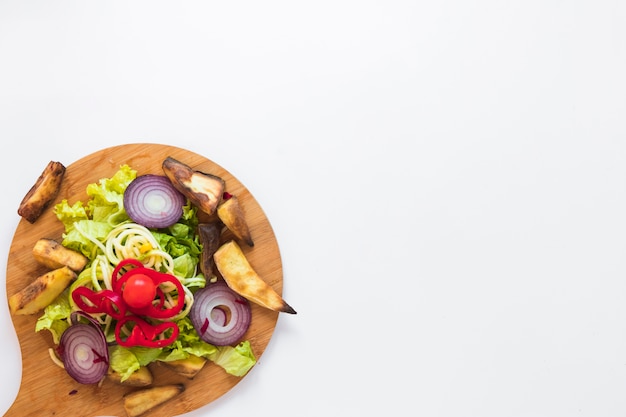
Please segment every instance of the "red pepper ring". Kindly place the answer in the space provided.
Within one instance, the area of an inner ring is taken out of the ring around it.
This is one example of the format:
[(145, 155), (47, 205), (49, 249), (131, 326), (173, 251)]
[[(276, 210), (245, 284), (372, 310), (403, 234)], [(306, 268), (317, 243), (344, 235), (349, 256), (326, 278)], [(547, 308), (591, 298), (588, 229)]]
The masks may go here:
[(122, 319), (126, 314), (126, 304), (122, 301), (122, 296), (114, 291), (106, 289), (98, 291), (94, 291), (87, 287), (81, 286), (73, 290), (71, 295), (73, 300), (82, 311), (93, 314), (105, 313), (114, 318), (115, 319)]
[[(128, 305), (128, 310), (138, 315), (146, 316), (158, 319), (167, 319), (173, 317), (181, 311), (184, 305), (184, 289), (179, 279), (169, 274), (164, 273), (142, 266), (138, 266), (126, 272), (120, 277), (118, 277), (120, 266), (125, 261), (121, 261), (113, 274), (112, 281), (112, 286), (114, 291), (121, 294), (124, 289), (124, 285), (134, 274), (141, 274), (149, 277), (157, 288), (155, 300), (158, 302), (141, 308), (133, 308)], [(165, 302), (165, 295), (163, 291), (159, 286), (166, 283), (170, 283), (176, 286), (178, 296), (175, 305), (169, 308), (164, 308)]]
[[(139, 346), (151, 348), (158, 348), (167, 346), (174, 342), (178, 336), (179, 332), (178, 326), (172, 322), (165, 322), (153, 325), (137, 316), (132, 315), (128, 315), (118, 321), (115, 330), (115, 337), (118, 344), (124, 347), (132, 347)], [(129, 335), (125, 339), (122, 335), (122, 327), (128, 323), (135, 323)], [(171, 330), (171, 334), (167, 337), (166, 333)]]
[[(111, 285), (114, 291), (119, 292), (120, 286), (117, 281), (118, 281), (120, 273), (125, 266), (132, 265), (138, 268), (145, 268), (143, 264), (139, 260), (132, 258), (128, 258), (119, 262), (115, 268), (112, 274), (112, 278)], [(124, 275), (124, 273), (121, 274)]]

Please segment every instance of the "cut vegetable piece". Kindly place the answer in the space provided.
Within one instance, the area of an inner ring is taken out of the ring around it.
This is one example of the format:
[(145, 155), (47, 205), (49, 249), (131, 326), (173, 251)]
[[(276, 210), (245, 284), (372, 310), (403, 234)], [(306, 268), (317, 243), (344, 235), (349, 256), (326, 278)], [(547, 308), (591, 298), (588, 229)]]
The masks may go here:
[(218, 176), (192, 169), (191, 167), (171, 157), (167, 157), (162, 164), (162, 168), (165, 174), (170, 180), (173, 186), (184, 195), (196, 206), (205, 213), (210, 215), (214, 214), (221, 200), (225, 187), (225, 183), (223, 179)]
[(142, 389), (129, 393), (124, 396), (124, 407), (128, 417), (137, 417), (172, 399), (184, 392), (185, 388), (184, 384), (172, 384), (168, 385), (156, 386)]
[[(149, 303), (142, 307), (138, 307), (126, 304), (129, 311), (140, 316), (147, 316), (152, 318), (161, 320), (171, 318), (177, 315), (182, 309), (185, 303), (185, 292), (180, 279), (173, 275), (157, 271), (151, 268), (144, 267), (142, 263), (136, 259), (129, 258), (121, 261), (115, 268), (112, 275), (111, 284), (113, 291), (119, 294), (123, 293), (129, 280), (137, 275), (141, 275), (149, 279), (151, 279), (156, 288), (154, 303)], [(166, 291), (165, 287), (176, 288), (176, 298), (173, 297), (172, 291)]]
[(151, 385), (153, 381), (153, 376), (151, 370), (146, 366), (141, 366), (135, 371), (126, 378), (123, 378), (122, 374), (113, 370), (114, 369), (109, 369), (107, 376), (108, 379), (118, 384), (126, 386), (137, 387), (143, 387)]
[(106, 339), (102, 330), (97, 323), (74, 323), (64, 331), (61, 337), (58, 349), (66, 371), (74, 379), (78, 382), (84, 384), (95, 384), (102, 380), (108, 372), (109, 364), (108, 349)]
[(218, 222), (213, 222), (209, 223), (202, 223), (198, 224), (197, 229), (200, 242), (202, 246), (202, 251), (199, 265), (202, 272), (207, 279), (209, 279), (215, 275), (214, 270), (214, 264), (213, 255), (219, 247), (222, 225)]
[(250, 247), (254, 246), (254, 244), (248, 224), (246, 220), (244, 211), (239, 203), (237, 196), (228, 194), (227, 198), (217, 209), (218, 216), (227, 228), (234, 234), (236, 238), (244, 242)]
[(222, 307), (216, 307), (211, 310), (210, 316), (210, 320), (216, 323), (220, 326), (225, 326), (228, 320), (228, 312), (226, 308)]
[(165, 347), (175, 342), (180, 330), (176, 323), (170, 321), (160, 322), (156, 324), (151, 323), (138, 316), (128, 315), (117, 321), (115, 329), (115, 339), (118, 345), (129, 348), (135, 347), (158, 348)]
[(188, 358), (184, 359), (177, 360), (171, 361), (159, 361), (159, 365), (160, 364), (169, 369), (189, 379), (193, 379), (204, 367), (208, 360), (203, 357), (190, 354)]
[(17, 315), (25, 315), (37, 313), (49, 305), (56, 297), (62, 293), (77, 276), (75, 272), (68, 267), (65, 266), (46, 273), (38, 277), (19, 292), (11, 296), (8, 301), (11, 313)]
[(50, 161), (35, 183), (27, 193), (21, 202), (18, 208), (18, 214), (29, 222), (34, 223), (41, 215), (45, 209), (49, 206), (59, 193), (66, 169), (62, 163), (54, 161)]
[(52, 269), (56, 269), (66, 265), (75, 272), (80, 272), (86, 265), (89, 259), (81, 253), (63, 246), (63, 245), (52, 239), (43, 238), (38, 240), (33, 248), (33, 256), (38, 263)]
[(173, 225), (179, 220), (183, 212), (183, 207), (186, 202), (185, 197), (176, 189), (168, 178), (160, 175), (146, 174), (137, 177), (129, 184), (124, 193), (124, 207), (128, 215), (134, 222), (149, 228), (165, 228)]
[(218, 249), (214, 255), (215, 264), (218, 270), (230, 288), (247, 299), (271, 310), (293, 314), (297, 314), (295, 310), (285, 302), (283, 298), (268, 284), (264, 281), (252, 267), (240, 247), (234, 240), (225, 243)]
[(239, 342), (249, 328), (251, 320), (251, 312), (248, 300), (235, 292), (224, 281), (218, 281), (197, 291), (194, 296), (194, 303), (189, 314), (189, 318), (201, 339), (210, 344), (217, 346), (231, 345)]

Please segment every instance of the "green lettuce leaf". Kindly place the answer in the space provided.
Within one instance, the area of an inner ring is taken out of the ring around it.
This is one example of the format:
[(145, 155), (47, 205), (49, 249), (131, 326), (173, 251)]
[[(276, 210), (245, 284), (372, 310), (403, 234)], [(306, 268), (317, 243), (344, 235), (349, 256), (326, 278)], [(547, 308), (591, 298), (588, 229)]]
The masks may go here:
[(231, 346), (226, 346), (218, 347), (216, 352), (208, 356), (208, 358), (218, 365), (225, 369), (226, 372), (235, 376), (244, 376), (256, 363), (256, 359), (254, 355), (249, 341), (246, 340), (233, 347)]
[(87, 185), (87, 194), (89, 198), (88, 205), (92, 220), (106, 222), (114, 226), (128, 220), (128, 217), (124, 210), (123, 197), (125, 190), (128, 186), (137, 176), (137, 172), (125, 164), (121, 166), (117, 172), (110, 178), (105, 178), (95, 183)]
[(188, 317), (184, 317), (176, 322), (179, 328), (179, 335), (174, 343), (162, 349), (162, 352), (158, 360), (165, 361), (170, 361), (184, 359), (188, 358), (191, 353), (197, 356), (207, 357), (215, 352), (218, 348), (201, 340)]
[(86, 206), (82, 201), (77, 201), (71, 206), (66, 198), (54, 207), (54, 213), (63, 224), (65, 228), (62, 244), (71, 249), (77, 250), (92, 260), (96, 253), (97, 247), (95, 241), (102, 242), (113, 228), (119, 224), (129, 219), (123, 207), (123, 192), (138, 173), (127, 165), (122, 165), (113, 177), (102, 179), (96, 183), (92, 183), (87, 186), (87, 194), (89, 198)]
[(179, 222), (165, 229), (152, 231), (153, 235), (159, 244), (174, 260), (174, 270), (177, 276), (185, 278), (192, 278), (197, 272), (197, 267), (202, 251), (202, 246), (196, 233), (198, 222), (197, 209), (188, 202), (183, 208), (183, 214)]
[(36, 323), (35, 330), (37, 332), (44, 330), (48, 330), (52, 335), (54, 343), (58, 345), (62, 333), (69, 327), (69, 323), (68, 319), (71, 313), (71, 309), (67, 289), (50, 304), (44, 309), (44, 313), (39, 317)]
[(134, 372), (140, 368), (141, 364), (136, 355), (128, 349), (117, 345), (111, 345), (109, 348), (109, 362), (111, 369), (120, 374), (122, 383)]
[(209, 359), (224, 369), (227, 373), (237, 376), (244, 376), (256, 363), (256, 359), (254, 355), (249, 341), (245, 341), (234, 347), (228, 346), (215, 346), (201, 340), (198, 334), (193, 327), (189, 318), (185, 317), (177, 322), (180, 331), (177, 339), (175, 343), (167, 347), (163, 348), (158, 360), (167, 361), (186, 359), (191, 354)]
[(91, 260), (95, 257), (98, 247), (94, 241), (102, 242), (113, 228), (112, 226), (107, 223), (90, 220), (80, 220), (73, 223), (72, 225), (63, 235), (62, 245), (66, 247), (80, 252)]

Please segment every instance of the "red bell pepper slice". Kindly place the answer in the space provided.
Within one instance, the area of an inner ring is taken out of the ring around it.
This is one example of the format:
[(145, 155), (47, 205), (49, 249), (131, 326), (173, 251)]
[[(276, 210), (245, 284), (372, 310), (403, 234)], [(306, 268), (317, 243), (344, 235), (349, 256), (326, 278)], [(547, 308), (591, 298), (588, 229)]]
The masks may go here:
[(114, 291), (120, 292), (121, 284), (117, 281), (120, 277), (120, 273), (121, 271), (123, 276), (126, 271), (122, 269), (130, 265), (134, 266), (136, 268), (145, 268), (143, 264), (139, 260), (131, 258), (127, 258), (119, 262), (115, 268), (112, 274), (112, 279), (111, 284)]
[[(115, 330), (115, 337), (118, 344), (125, 347), (133, 347), (138, 346), (152, 348), (159, 348), (167, 346), (174, 342), (178, 336), (179, 332), (178, 326), (173, 322), (165, 322), (154, 325), (149, 323), (138, 316), (132, 315), (128, 315), (118, 321)], [(129, 323), (134, 323), (130, 334), (127, 336), (122, 335), (122, 327)], [(171, 332), (168, 337), (169, 330)]]
[[(163, 322), (154, 325), (140, 316), (161, 320), (173, 317), (181, 311), (185, 301), (184, 289), (179, 279), (172, 275), (156, 271), (145, 267), (138, 259), (125, 259), (118, 264), (114, 270), (112, 277), (112, 290), (107, 289), (96, 291), (84, 286), (78, 287), (72, 291), (72, 298), (78, 307), (86, 313), (95, 314), (105, 313), (116, 319), (115, 336), (117, 343), (121, 346), (129, 347), (138, 346), (156, 348), (167, 346), (174, 342), (178, 336), (180, 330), (174, 322)], [(148, 276), (153, 282), (156, 287), (156, 295), (153, 303), (145, 307), (139, 308), (133, 308), (125, 303), (123, 298), (124, 284), (135, 274), (142, 274)], [(173, 284), (177, 291), (177, 297), (175, 305), (171, 307), (166, 307), (166, 295), (160, 285)], [(123, 327), (133, 325), (128, 335), (123, 331)]]
[(106, 313), (115, 319), (122, 319), (126, 314), (126, 305), (123, 301), (121, 295), (111, 290), (105, 289), (97, 292), (87, 287), (81, 286), (73, 290), (72, 294), (72, 299), (80, 309), (87, 313), (94, 314)]
[[(141, 308), (133, 308), (128, 305), (128, 310), (137, 315), (146, 316), (158, 319), (167, 319), (173, 317), (181, 311), (184, 305), (184, 289), (182, 284), (179, 279), (172, 275), (153, 270), (145, 267), (137, 260), (132, 258), (121, 261), (116, 267), (113, 272), (112, 279), (112, 287), (114, 291), (121, 294), (124, 290), (124, 285), (127, 280), (135, 274), (142, 274), (150, 277), (157, 288), (156, 302)], [(178, 296), (175, 305), (171, 307), (165, 307), (165, 295), (159, 285), (170, 283), (176, 286)], [(133, 266), (128, 271), (124, 268), (129, 266)]]

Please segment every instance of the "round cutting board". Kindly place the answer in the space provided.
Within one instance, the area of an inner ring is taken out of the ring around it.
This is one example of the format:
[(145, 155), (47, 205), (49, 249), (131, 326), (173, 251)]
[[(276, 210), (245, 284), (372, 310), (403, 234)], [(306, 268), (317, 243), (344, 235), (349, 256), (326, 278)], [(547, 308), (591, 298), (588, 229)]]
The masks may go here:
[[(248, 190), (228, 171), (205, 157), (181, 148), (158, 144), (136, 143), (102, 149), (67, 166), (61, 189), (57, 197), (33, 225), (22, 219), (17, 226), (8, 257), (6, 283), (7, 298), (48, 270), (33, 259), (32, 249), (39, 238), (51, 238), (61, 242), (64, 228), (53, 212), (53, 206), (66, 198), (70, 204), (87, 200), (86, 189), (87, 185), (112, 176), (122, 164), (127, 164), (140, 175), (149, 173), (164, 175), (160, 164), (169, 156), (197, 170), (219, 176), (225, 180), (227, 192), (238, 196), (248, 221), (255, 246), (240, 245), (254, 269), (281, 295), (283, 280), (282, 265), (278, 245), (272, 228), (262, 209)], [(83, 385), (76, 382), (61, 368), (52, 362), (48, 350), (54, 346), (51, 336), (47, 331), (35, 333), (35, 325), (40, 313), (24, 316), (11, 316), (20, 345), (22, 360), (22, 377), (17, 397), (4, 417), (20, 417), (49, 415), (90, 417), (95, 416), (126, 416), (122, 399), (124, 394), (134, 390), (107, 380), (99, 385)], [(153, 385), (184, 384), (185, 392), (144, 415), (152, 417), (170, 417), (193, 411), (217, 399), (233, 388), (243, 378), (229, 375), (220, 367), (209, 361), (193, 381), (157, 364), (149, 365), (154, 377)], [(261, 357), (275, 329), (278, 313), (252, 304), (252, 323), (244, 338), (249, 340), (257, 360)], [(254, 366), (249, 372), (255, 372)]]

